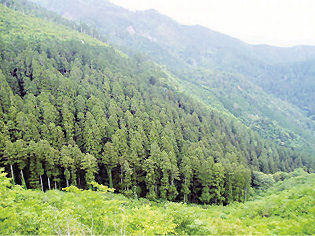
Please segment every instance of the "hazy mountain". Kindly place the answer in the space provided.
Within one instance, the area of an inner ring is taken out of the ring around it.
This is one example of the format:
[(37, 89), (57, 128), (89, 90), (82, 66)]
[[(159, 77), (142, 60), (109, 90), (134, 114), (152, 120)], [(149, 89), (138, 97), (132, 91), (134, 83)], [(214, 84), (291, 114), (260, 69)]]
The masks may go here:
[[(155, 61), (153, 53), (150, 60), (138, 51), (127, 50), (128, 55), (105, 41), (95, 28), (83, 23), (77, 24), (26, 0), (0, 0), (0, 230), (0, 234), (73, 234), (77, 235), (96, 234), (177, 234), (181, 235), (244, 234), (262, 233), (275, 234), (311, 234), (315, 231), (313, 225), (314, 193), (314, 156), (310, 155), (307, 145), (312, 142), (312, 133), (303, 130), (307, 125), (311, 126), (310, 120), (295, 106), (266, 92), (245, 74), (233, 71), (216, 70), (209, 66), (190, 65), (176, 54), (177, 47), (164, 42), (160, 44), (164, 49), (159, 60), (166, 59), (172, 54), (172, 65), (163, 66)], [(280, 72), (306, 77), (300, 70), (312, 75), (312, 64), (292, 62), (281, 63)], [(128, 27), (127, 31), (131, 38), (136, 32), (134, 28)], [(142, 50), (157, 49), (148, 42)], [(265, 69), (272, 77), (277, 75), (277, 70)], [(158, 13), (148, 11), (149, 16), (161, 17)], [(59, 9), (70, 3), (60, 2)], [(76, 4), (88, 7), (84, 1)], [(91, 6), (102, 2), (90, 1)], [(245, 47), (243, 43), (236, 40), (240, 47)], [(115, 37), (123, 43), (127, 39)], [(222, 39), (233, 40), (221, 34)], [(115, 6), (107, 5), (115, 12)], [(196, 31), (209, 32), (203, 28)], [(134, 44), (142, 42), (136, 38)], [(291, 85), (287, 90), (295, 91)]]
[(207, 63), (216, 62), (215, 65), (220, 67), (225, 62), (218, 59), (227, 57), (230, 59), (225, 63), (232, 62), (240, 64), (240, 59), (245, 58), (255, 59), (269, 64), (293, 62), (306, 60), (315, 57), (315, 47), (307, 46), (299, 46), (288, 48), (274, 47), (266, 45), (250, 45), (231, 37), (211, 30), (199, 25), (187, 26), (178, 23), (167, 16), (161, 14), (155, 10), (137, 11), (131, 11), (115, 5), (106, 0), (93, 0), (89, 1), (73, 0), (69, 0), (65, 2), (60, 0), (45, 1), (38, 1), (34, 0), (47, 8), (56, 12), (69, 19), (78, 20), (97, 25), (102, 32), (107, 34), (110, 40), (116, 40), (123, 39), (119, 43), (126, 44), (124, 37), (141, 39), (144, 41), (148, 40), (152, 43), (158, 45), (164, 49), (184, 57), (186, 59), (192, 57), (198, 61), (200, 65), (207, 65)]

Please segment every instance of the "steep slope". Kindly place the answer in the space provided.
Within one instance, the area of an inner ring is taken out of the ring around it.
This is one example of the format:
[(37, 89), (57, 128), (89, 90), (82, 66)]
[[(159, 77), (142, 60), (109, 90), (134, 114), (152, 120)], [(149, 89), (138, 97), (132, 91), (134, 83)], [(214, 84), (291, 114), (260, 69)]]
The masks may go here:
[[(307, 157), (291, 149), (278, 146), (268, 140), (264, 140), (257, 134), (238, 122), (209, 109), (189, 97), (179, 93), (166, 83), (169, 79), (167, 73), (151, 62), (129, 57), (117, 50), (93, 38), (57, 24), (21, 13), (0, 5), (0, 35), (1, 39), (0, 76), (0, 96), (1, 100), (0, 121), (0, 160), (15, 182), (29, 188), (52, 189), (73, 185), (83, 188), (89, 188), (94, 180), (100, 183), (104, 183), (129, 196), (145, 196), (152, 200), (156, 198), (206, 203), (227, 204), (233, 201), (244, 201), (251, 183), (251, 171), (274, 172), (278, 170), (289, 171), (302, 166), (312, 170), (312, 164)], [(43, 9), (42, 16), (47, 16)]]
[(315, 58), (296, 62), (278, 64), (273, 66), (262, 74), (260, 76), (254, 77), (255, 82), (267, 91), (271, 92), (273, 94), (282, 99), (290, 102), (296, 105), (302, 109), (311, 120), (315, 120), (315, 76)]
[(314, 104), (314, 73), (310, 68), (314, 68), (315, 47), (302, 46), (289, 48), (280, 48), (262, 45), (257, 46), (249, 45), (238, 40), (210, 30), (200, 26), (183, 26), (154, 10), (132, 12), (112, 4), (108, 1), (88, 1), (70, 0), (65, 4), (59, 0), (47, 1), (34, 1), (68, 18), (80, 22), (84, 22), (96, 28), (110, 41), (127, 49), (146, 54), (159, 63), (163, 64), (179, 78), (183, 90), (198, 97), (202, 102), (234, 115), (249, 127), (259, 131), (262, 136), (270, 138), (282, 145), (311, 149), (315, 140), (315, 126), (313, 118)]

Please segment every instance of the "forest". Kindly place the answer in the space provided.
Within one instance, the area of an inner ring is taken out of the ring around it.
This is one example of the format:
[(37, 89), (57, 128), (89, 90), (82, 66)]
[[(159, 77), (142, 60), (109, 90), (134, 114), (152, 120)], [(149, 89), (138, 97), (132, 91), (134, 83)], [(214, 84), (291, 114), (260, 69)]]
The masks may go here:
[(157, 66), (140, 58), (129, 58), (111, 47), (91, 38), (74, 40), (82, 34), (66, 30), (63, 32), (57, 25), (25, 15), (21, 15), (5, 7), (1, 7), (2, 36), (6, 40), (2, 41), (1, 76), (1, 95), (2, 107), (1, 132), (2, 162), (16, 182), (30, 188), (39, 188), (43, 190), (73, 185), (83, 188), (89, 188), (91, 182), (96, 180), (130, 196), (145, 196), (151, 199), (160, 198), (164, 199), (206, 203), (227, 204), (232, 201), (244, 201), (251, 182), (251, 174), (255, 170), (271, 174), (279, 170), (288, 171), (304, 166), (310, 168), (300, 153), (276, 145), (238, 123), (204, 107), (183, 94), (179, 94), (162, 81), (165, 75)]
[[(314, 158), (309, 152), (289, 145), (282, 145), (252, 129), (235, 117), (208, 105), (174, 86), (174, 74), (141, 54), (130, 55), (110, 44), (93, 27), (69, 21), (32, 3), (22, 0), (1, 0), (0, 9), (0, 192), (0, 234), (229, 234), (233, 233), (310, 234), (315, 233), (311, 226), (314, 222), (314, 190), (309, 186), (314, 185)], [(285, 228), (282, 222), (298, 224), (296, 229)], [(288, 208), (281, 211), (279, 207), (284, 203), (283, 199), (287, 199)], [(273, 208), (263, 208), (267, 201), (274, 201)], [(248, 209), (254, 206), (256, 210), (251, 216)], [(206, 223), (209, 217), (216, 226)], [(298, 200), (300, 205), (293, 205)], [(239, 222), (237, 217), (245, 220)]]
[[(108, 42), (130, 55), (141, 54), (164, 67), (171, 76), (170, 82), (183, 92), (216, 110), (237, 119), (249, 128), (256, 131), (263, 137), (285, 147), (293, 147), (314, 156), (315, 130), (315, 124), (313, 115), (314, 107), (314, 70), (315, 46), (278, 47), (267, 45), (253, 45), (215, 31), (199, 25), (184, 25), (169, 17), (155, 10), (133, 11), (117, 6), (110, 1), (98, 0), (81, 1), (77, 0), (31, 0), (37, 4), (56, 13), (60, 16), (73, 20), (79, 25), (86, 24), (94, 29), (86, 30), (90, 35), (95, 35), (95, 30)], [(40, 14), (33, 12), (34, 16)]]

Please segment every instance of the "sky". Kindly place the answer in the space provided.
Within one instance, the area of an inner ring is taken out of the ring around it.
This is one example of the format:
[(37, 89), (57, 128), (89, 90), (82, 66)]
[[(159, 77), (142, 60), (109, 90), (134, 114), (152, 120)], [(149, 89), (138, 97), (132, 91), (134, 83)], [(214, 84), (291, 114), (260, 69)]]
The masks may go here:
[(278, 46), (311, 45), (315, 45), (315, 0), (109, 0), (113, 3), (132, 10), (138, 10), (155, 9), (162, 13), (174, 19), (180, 23), (190, 25), (199, 24), (211, 29), (237, 38), (252, 44), (266, 44)]

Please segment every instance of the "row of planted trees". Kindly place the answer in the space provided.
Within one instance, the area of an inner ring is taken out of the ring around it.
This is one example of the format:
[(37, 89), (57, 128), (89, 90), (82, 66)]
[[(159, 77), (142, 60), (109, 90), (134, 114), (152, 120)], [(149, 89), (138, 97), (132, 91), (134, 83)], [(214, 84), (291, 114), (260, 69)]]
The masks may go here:
[[(89, 154), (83, 154), (77, 146), (67, 145), (68, 146), (63, 146), (61, 150), (55, 149), (45, 140), (41, 140), (38, 142), (31, 141), (28, 143), (22, 140), (18, 140), (12, 143), (10, 140), (6, 140), (3, 155), (6, 160), (6, 163), (10, 168), (11, 177), (14, 182), (18, 182), (26, 188), (41, 188), (44, 192), (44, 190), (53, 188), (57, 189), (62, 186), (62, 182), (61, 175), (64, 179), (67, 187), (71, 184), (78, 186), (83, 186), (84, 182), (89, 184), (94, 180), (94, 176), (97, 170), (97, 163), (95, 158)], [(77, 176), (77, 170), (82, 169), (85, 173), (85, 178), (81, 179), (81, 176)], [(63, 173), (59, 172), (64, 169)], [(42, 180), (46, 179), (46, 183)]]
[[(183, 128), (177, 128), (172, 118), (161, 114), (163, 123), (158, 119), (151, 121), (147, 118), (139, 119), (137, 113), (133, 115), (127, 110), (124, 114), (113, 99), (109, 102), (108, 117), (100, 106), (102, 102), (94, 97), (81, 101), (77, 96), (74, 115), (66, 102), (71, 100), (65, 96), (62, 100), (60, 112), (50, 103), (48, 93), (42, 93), (36, 97), (32, 95), (25, 95), (23, 101), (9, 93), (10, 100), (7, 106), (3, 106), (5, 113), (2, 113), (1, 130), (1, 150), (3, 163), (17, 182), (25, 184), (31, 188), (40, 188), (45, 189), (66, 187), (71, 184), (84, 188), (88, 187), (90, 182), (95, 179), (100, 183), (105, 184), (129, 195), (146, 196), (151, 199), (160, 198), (174, 200), (212, 202), (220, 202), (244, 199), (244, 191), (250, 183), (250, 178), (248, 168), (245, 182), (239, 181), (240, 173), (231, 174), (233, 169), (229, 168), (229, 163), (235, 163), (234, 168), (243, 172), (245, 168), (241, 165), (235, 164), (242, 162), (245, 167), (247, 162), (246, 157), (238, 158), (232, 145), (224, 145), (214, 138), (203, 137), (202, 141), (197, 141), (205, 130), (198, 134), (193, 131), (201, 125), (196, 113), (192, 117), (179, 125)], [(183, 129), (187, 130), (183, 137)], [(82, 113), (76, 112), (82, 108)]]
[[(151, 199), (181, 200), (185, 202), (192, 201), (221, 204), (236, 201), (246, 201), (246, 191), (250, 188), (251, 176), (249, 169), (239, 165), (227, 163), (215, 163), (212, 158), (205, 159), (199, 146), (193, 145), (182, 158), (179, 168), (176, 163), (172, 164), (170, 159), (165, 151), (161, 152), (158, 145), (154, 143), (149, 157), (144, 160), (138, 160), (138, 163), (128, 163), (128, 157), (124, 160), (115, 153), (117, 151), (110, 142), (106, 143), (102, 158), (99, 160), (89, 153), (83, 154), (75, 143), (63, 146), (60, 150), (51, 147), (48, 141), (44, 140), (27, 142), (20, 140), (13, 142), (6, 140), (3, 152), (3, 158), (14, 182), (22, 185), (26, 188), (39, 188), (43, 190), (58, 189), (72, 185), (83, 188), (88, 188), (95, 179), (112, 187), (130, 196), (145, 196)], [(107, 175), (101, 176), (102, 168), (107, 169)], [(112, 160), (116, 156), (117, 160)]]

